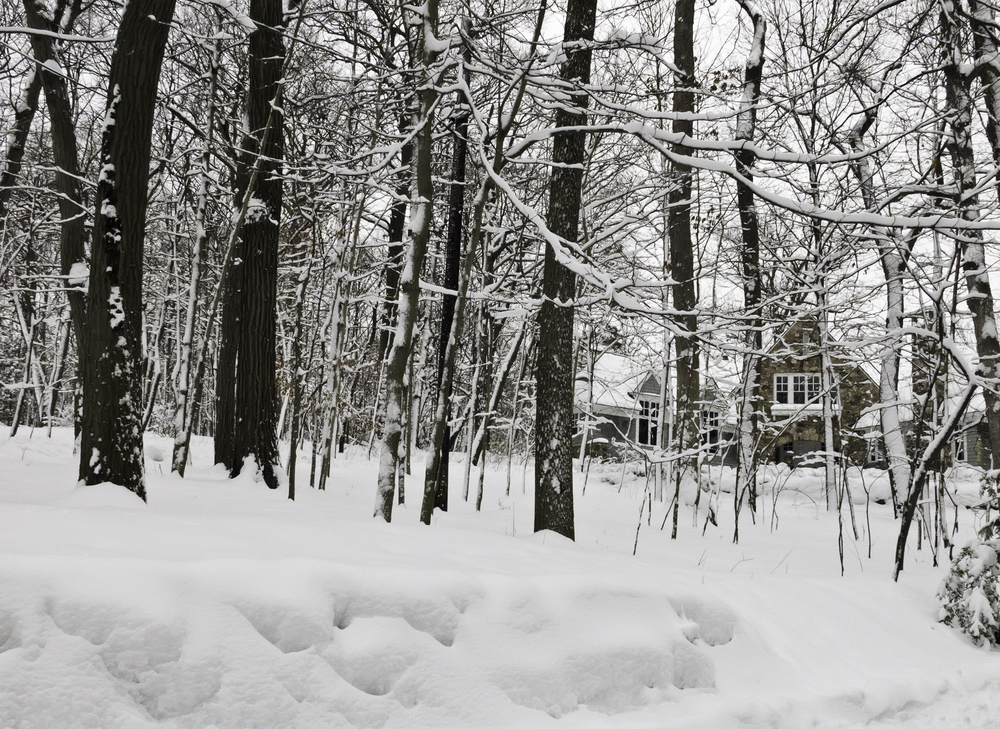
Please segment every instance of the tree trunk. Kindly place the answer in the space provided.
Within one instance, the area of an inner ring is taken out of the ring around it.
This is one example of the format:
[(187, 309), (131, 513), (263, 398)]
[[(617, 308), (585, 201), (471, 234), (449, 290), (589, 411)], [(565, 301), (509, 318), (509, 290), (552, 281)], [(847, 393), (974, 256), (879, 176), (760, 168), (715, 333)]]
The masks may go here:
[[(909, 484), (910, 476), (909, 458), (900, 420), (898, 386), (901, 341), (900, 334), (903, 326), (904, 304), (903, 278), (906, 273), (906, 263), (915, 235), (910, 235), (906, 240), (901, 239), (897, 229), (877, 229), (882, 269), (886, 285), (886, 342), (882, 346), (880, 355), (879, 398), (881, 432), (887, 459), (894, 509), (898, 510), (898, 495)], [(875, 121), (877, 104), (865, 111), (864, 117), (848, 135), (852, 150), (860, 155), (852, 166), (856, 175), (866, 209), (876, 212), (877, 208), (870, 164), (866, 156), (861, 156), (865, 151), (863, 136)]]
[(399, 458), (404, 403), (403, 391), (408, 361), (412, 350), (413, 325), (416, 319), (419, 289), (419, 278), (431, 230), (433, 210), (433, 184), (432, 151), (434, 112), (438, 93), (435, 87), (432, 68), (438, 54), (434, 41), (437, 30), (438, 16), (438, 0), (429, 0), (417, 10), (419, 23), (411, 26), (419, 36), (420, 60), (420, 97), (419, 130), (415, 138), (415, 193), (411, 206), (410, 232), (411, 238), (404, 268), (400, 281), (397, 303), (397, 325), (386, 367), (386, 390), (384, 412), (384, 431), (381, 449), (374, 516), (391, 521)]
[[(675, 315), (676, 323), (683, 334), (676, 338), (677, 365), (676, 370), (677, 395), (675, 424), (678, 447), (682, 453), (697, 447), (700, 409), (699, 349), (695, 336), (697, 329), (697, 300), (693, 244), (691, 236), (691, 200), (693, 185), (693, 172), (690, 166), (676, 161), (671, 164), (670, 210), (668, 226)], [(695, 109), (695, 63), (693, 37), (694, 25), (694, 0), (678, 0), (675, 11), (674, 56), (677, 89), (673, 95), (673, 111), (679, 116), (673, 121), (672, 132), (693, 136), (693, 121), (689, 118)], [(674, 512), (672, 538), (676, 538), (676, 526), (680, 503), (680, 485), (684, 469), (682, 460), (674, 475), (675, 481)], [(675, 153), (687, 154), (683, 146), (674, 145)], [(690, 467), (696, 459), (684, 457)]]
[[(467, 144), (469, 114), (463, 91), (459, 90), (457, 94), (457, 111), (453, 136), (453, 150), (449, 199), (448, 223), (445, 256), (444, 289), (458, 292), (464, 215)], [(440, 335), (438, 351), (438, 364), (434, 392), (441, 388), (448, 343), (454, 320), (457, 294), (445, 293), (442, 298)], [(434, 508), (448, 511), (448, 479), (450, 432), (446, 424), (446, 434), (440, 446), (438, 468), (433, 477), (436, 485)], [(471, 49), (467, 42), (463, 48), (462, 63), (458, 72), (467, 87), (470, 75), (466, 66), (471, 60)], [(450, 417), (451, 382), (444, 394), (447, 407), (443, 417)]]
[[(276, 326), (278, 247), (282, 196), (281, 161), (283, 154), (282, 112), (274, 102), (278, 97), (285, 52), (281, 31), (284, 25), (283, 4), (280, 0), (252, 0), (250, 16), (258, 28), (249, 35), (249, 84), (247, 104), (249, 130), (243, 144), (241, 192), (252, 196), (236, 255), (240, 263), (235, 269), (223, 321), (222, 343), (226, 353), (220, 357), (218, 422), (225, 430), (215, 449), (234, 477), (239, 474), (247, 457), (252, 456), (269, 488), (278, 488), (278, 463), (276, 421)], [(259, 174), (253, 187), (249, 171), (253, 163), (259, 165)], [(235, 368), (235, 377), (228, 380), (224, 376)]]
[(0, 240), (4, 239), (10, 211), (8, 206), (18, 177), (33, 119), (38, 107), (39, 94), (42, 86), (41, 75), (35, 68), (31, 66), (15, 110), (14, 124), (9, 134), (7, 147), (0, 176)]
[[(957, 8), (952, 0), (941, 0), (941, 19), (943, 66), (946, 86), (946, 109), (952, 131), (950, 148), (957, 191), (955, 200), (962, 218), (969, 221), (980, 219), (972, 133), (973, 100), (970, 93), (971, 77), (966, 69), (960, 30), (955, 24)], [(967, 304), (972, 313), (979, 363), (978, 373), (989, 386), (983, 388), (991, 452), (1000, 454), (1000, 401), (994, 389), (1000, 375), (1000, 344), (994, 311), (994, 304), (985, 257), (983, 236), (980, 230), (968, 229), (956, 232), (955, 238), (962, 256), (961, 263), (967, 290)]]
[(753, 0), (740, 0), (741, 7), (753, 23), (753, 39), (749, 55), (746, 62), (742, 102), (737, 121), (736, 140), (748, 142), (746, 146), (735, 154), (737, 171), (746, 181), (737, 180), (737, 196), (743, 240), (742, 258), (744, 301), (747, 317), (747, 351), (743, 368), (744, 378), (739, 414), (738, 452), (739, 458), (735, 499), (737, 520), (744, 495), (752, 512), (756, 512), (757, 484), (757, 445), (760, 422), (759, 402), (762, 347), (762, 280), (760, 266), (760, 239), (757, 213), (752, 186), (755, 155), (750, 146), (753, 142), (756, 124), (756, 106), (759, 100), (765, 47), (766, 23), (760, 9)]
[(174, 422), (175, 436), (171, 466), (171, 471), (178, 471), (183, 478), (188, 458), (188, 440), (185, 427), (191, 402), (189, 397), (191, 386), (191, 355), (198, 308), (199, 290), (201, 282), (201, 265), (207, 239), (206, 218), (208, 203), (211, 168), (212, 145), (214, 136), (215, 100), (221, 51), (221, 40), (217, 40), (212, 52), (208, 90), (208, 108), (205, 135), (205, 145), (201, 155), (195, 219), (195, 235), (192, 247), (188, 292), (183, 331), (180, 335), (177, 370)]
[[(60, 249), (60, 273), (68, 278), (72, 272), (76, 277), (66, 279), (67, 292), (79, 353), (86, 349), (82, 342), (87, 319), (86, 308), (87, 296), (82, 286), (86, 279), (85, 223), (86, 213), (80, 188), (81, 173), (78, 160), (75, 125), (65, 76), (59, 70), (60, 66), (53, 39), (47, 35), (31, 34), (30, 39), (33, 56), (39, 65), (38, 70), (45, 93), (49, 114), (53, 161), (56, 171), (55, 178), (61, 222)], [(47, 5), (39, 0), (24, 0), (27, 25), (31, 28), (52, 33), (62, 30), (57, 19), (49, 20)], [(162, 48), (158, 51), (148, 48), (151, 63), (155, 63), (158, 78)], [(149, 5), (158, 6), (173, 12), (173, 1), (161, 0)], [(149, 153), (147, 149), (139, 153), (148, 157)], [(146, 207), (143, 201), (142, 211), (144, 216)], [(145, 172), (143, 180), (149, 177)]]
[[(538, 315), (539, 333), (536, 366), (535, 496), (534, 531), (552, 530), (575, 540), (572, 457), (573, 408), (575, 365), (573, 360), (575, 273), (559, 262), (551, 242), (547, 242), (544, 260), (541, 307)], [(549, 203), (546, 225), (553, 234), (573, 245), (577, 244), (582, 193), (586, 135), (583, 130), (556, 133), (553, 140), (553, 165), (549, 188)], [(597, 0), (569, 0), (566, 12), (563, 46), (567, 58), (559, 70), (561, 80), (578, 88), (589, 84)], [(586, 125), (587, 94), (576, 90), (556, 112), (556, 128)]]
[(141, 420), (141, 374), (142, 274), (152, 123), (162, 59), (175, 4), (173, 0), (131, 0), (124, 11), (112, 59), (101, 153), (101, 171), (98, 182), (87, 307), (87, 332), (80, 360), (83, 383), (83, 411), (80, 478), (86, 485), (107, 481), (122, 485), (145, 498)]
[[(396, 323), (396, 301), (399, 291), (399, 282), (404, 248), (402, 243), (405, 231), (407, 204), (406, 199), (409, 189), (408, 180), (413, 151), (411, 143), (405, 143), (400, 154), (400, 181), (396, 189), (396, 199), (391, 206), (388, 234), (388, 257), (384, 271), (384, 281), (385, 299), (383, 303), (381, 331), (379, 337), (379, 360), (384, 360), (392, 343), (391, 332)], [(412, 121), (409, 114), (405, 113), (400, 116), (399, 127), (401, 133), (405, 132)]]

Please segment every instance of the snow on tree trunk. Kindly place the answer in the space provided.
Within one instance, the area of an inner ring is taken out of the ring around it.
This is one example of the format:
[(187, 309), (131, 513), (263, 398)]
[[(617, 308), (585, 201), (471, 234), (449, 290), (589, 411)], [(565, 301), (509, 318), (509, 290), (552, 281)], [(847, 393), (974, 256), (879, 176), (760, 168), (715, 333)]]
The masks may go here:
[[(747, 352), (743, 367), (743, 387), (740, 397), (738, 431), (738, 450), (739, 458), (735, 499), (737, 518), (745, 494), (752, 512), (756, 510), (757, 486), (757, 445), (760, 416), (758, 412), (762, 347), (762, 321), (761, 316), (762, 282), (760, 266), (760, 241), (758, 219), (754, 195), (750, 184), (753, 179), (754, 151), (748, 146), (735, 153), (737, 170), (747, 181), (737, 180), (737, 197), (743, 238), (742, 257), (743, 287), (748, 329), (746, 334)], [(766, 22), (757, 4), (751, 0), (739, 0), (742, 8), (752, 21), (754, 38), (746, 61), (742, 101), (737, 120), (736, 139), (752, 145), (756, 127), (756, 106), (759, 100), (764, 57)]]
[(397, 302), (397, 324), (386, 367), (386, 390), (384, 410), (384, 431), (382, 439), (374, 516), (391, 521), (402, 434), (404, 399), (404, 383), (412, 347), (413, 326), (416, 319), (419, 289), (419, 278), (431, 230), (433, 209), (432, 146), (434, 126), (434, 109), (438, 95), (435, 85), (433, 66), (437, 57), (439, 42), (436, 37), (438, 17), (438, 0), (430, 0), (418, 8), (408, 6), (407, 12), (419, 13), (418, 24), (411, 26), (419, 36), (420, 60), (420, 110), (418, 120), (420, 127), (415, 138), (415, 194), (411, 204), (410, 239), (404, 267), (400, 280)]
[(26, 144), (38, 105), (39, 95), (42, 87), (41, 74), (32, 67), (28, 72), (20, 97), (15, 107), (14, 125), (8, 135), (8, 141), (0, 176), (0, 240), (5, 240), (9, 211), (8, 205), (20, 172)]
[[(898, 230), (880, 227), (876, 229), (881, 262), (886, 286), (886, 340), (880, 351), (879, 400), (879, 411), (881, 431), (889, 468), (890, 483), (894, 507), (898, 509), (898, 495), (909, 482), (910, 474), (909, 458), (901, 426), (899, 413), (898, 376), (900, 357), (900, 333), (903, 326), (904, 300), (903, 277), (906, 273), (906, 257), (909, 253), (909, 245), (901, 239)], [(871, 171), (862, 137), (874, 122), (877, 104), (865, 111), (864, 119), (848, 134), (852, 149), (859, 155), (853, 166), (866, 209), (875, 212), (877, 208)]]

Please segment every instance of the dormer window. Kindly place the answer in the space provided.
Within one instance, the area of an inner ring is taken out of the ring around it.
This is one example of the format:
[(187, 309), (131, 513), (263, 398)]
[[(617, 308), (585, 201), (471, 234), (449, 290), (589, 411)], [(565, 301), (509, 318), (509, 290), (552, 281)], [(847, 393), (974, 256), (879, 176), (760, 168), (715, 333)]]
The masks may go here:
[(805, 405), (816, 400), (819, 396), (821, 391), (821, 375), (817, 373), (796, 374), (792, 373), (775, 374), (775, 403), (785, 405)]

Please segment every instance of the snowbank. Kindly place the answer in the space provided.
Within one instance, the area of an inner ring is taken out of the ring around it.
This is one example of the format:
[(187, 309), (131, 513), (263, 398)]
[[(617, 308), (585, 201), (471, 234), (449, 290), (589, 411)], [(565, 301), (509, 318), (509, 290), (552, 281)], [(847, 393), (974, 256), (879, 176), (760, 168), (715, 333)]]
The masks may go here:
[[(836, 514), (826, 512), (817, 479), (808, 472), (773, 473), (755, 526), (744, 512), (740, 544), (733, 544), (730, 495), (704, 493), (696, 527), (686, 506), (679, 540), (658, 529), (667, 504), (655, 502), (652, 521), (644, 514), (632, 557), (645, 481), (630, 474), (621, 484), (616, 466), (592, 470), (586, 496), (578, 496), (578, 543), (531, 531), (531, 498), (516, 477), (508, 498), (504, 472), (489, 473), (482, 514), (453, 497), (452, 510), (429, 528), (417, 524), (417, 504), (398, 509), (391, 526), (371, 521), (375, 469), (361, 455), (337, 462), (326, 493), (302, 488), (295, 504), (246, 476), (231, 482), (206, 463), (211, 449), (199, 442), (189, 479), (150, 473), (148, 505), (112, 485), (78, 488), (67, 433), (50, 441), (36, 434), (0, 447), (0, 727), (541, 727), (934, 726), (937, 720), (993, 728), (1000, 720), (1000, 659), (935, 622), (934, 590), (944, 571), (931, 566), (929, 548), (912, 552), (901, 585), (889, 581), (893, 535), (890, 506), (859, 504), (860, 541), (848, 536), (847, 576), (840, 578)], [(700, 533), (708, 508), (715, 510), (719, 524)]]

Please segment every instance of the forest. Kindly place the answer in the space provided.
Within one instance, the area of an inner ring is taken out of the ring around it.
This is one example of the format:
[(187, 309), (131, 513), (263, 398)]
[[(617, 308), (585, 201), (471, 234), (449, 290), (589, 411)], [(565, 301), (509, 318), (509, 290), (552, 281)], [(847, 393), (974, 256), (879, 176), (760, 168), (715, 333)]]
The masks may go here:
[[(835, 447), (855, 429), (840, 413), (835, 369), (846, 361), (867, 369), (878, 391), (870, 412), (900, 525), (896, 576), (913, 521), (948, 544), (943, 473), (973, 398), (981, 398), (989, 452), (1000, 453), (1000, 350), (990, 278), (1000, 190), (1000, 27), (992, 0), (660, 0), (393, 4), (374, 0), (127, 0), (25, 0), (0, 9), (0, 105), (6, 137), (0, 190), (0, 419), (17, 429), (74, 425), (82, 483), (114, 483), (145, 496), (143, 432), (171, 436), (170, 468), (184, 477), (192, 436), (212, 436), (215, 459), (234, 477), (248, 467), (295, 499), (297, 458), (308, 459), (308, 486), (324, 490), (333, 460), (351, 445), (378, 459), (374, 515), (391, 522), (394, 503), (419, 504), (423, 523), (448, 506), (450, 454), (467, 454), (462, 497), (481, 500), (486, 461), (515, 465), (534, 463), (534, 528), (574, 537), (573, 471), (593, 459), (587, 436), (599, 418), (580, 395), (606, 353), (646, 363), (661, 379), (654, 447), (627, 449), (655, 478), (656, 498), (671, 502), (676, 535), (682, 481), (695, 478), (709, 450), (702, 405), (714, 367), (734, 373), (722, 388), (733, 401), (736, 535), (742, 510), (758, 510), (758, 471), (771, 457), (774, 424), (761, 400), (761, 374), (791, 321), (816, 323), (821, 376), (811, 394), (825, 429), (820, 457), (827, 498), (842, 507), (849, 459)], [(919, 353), (927, 385), (909, 383)]]

